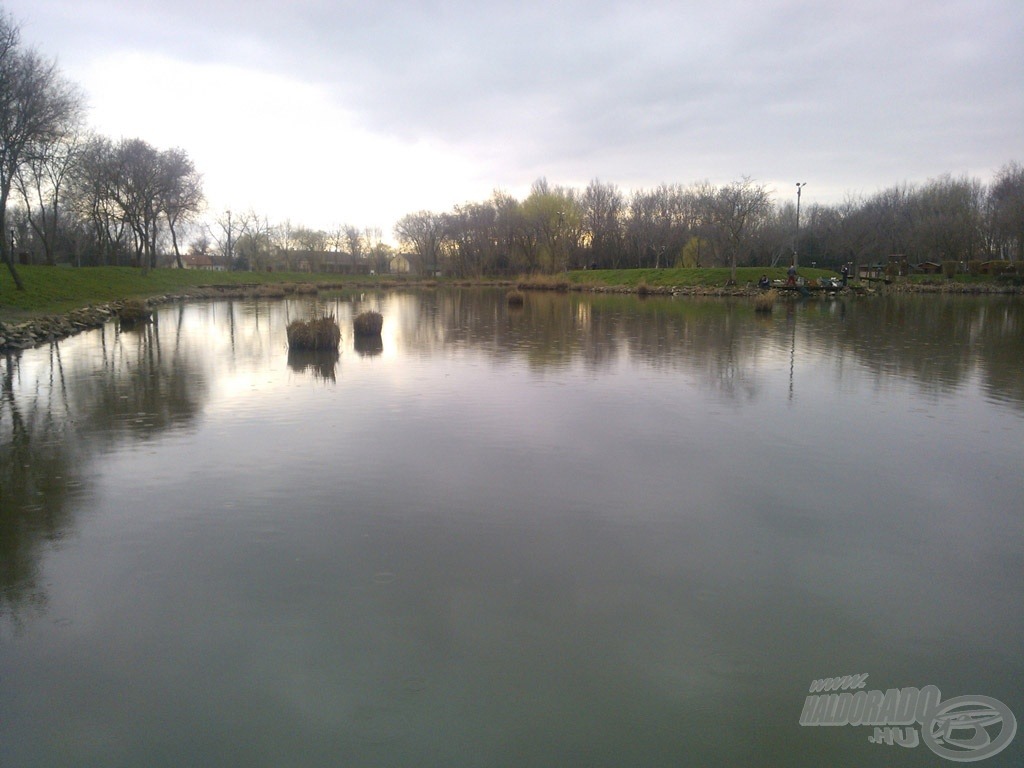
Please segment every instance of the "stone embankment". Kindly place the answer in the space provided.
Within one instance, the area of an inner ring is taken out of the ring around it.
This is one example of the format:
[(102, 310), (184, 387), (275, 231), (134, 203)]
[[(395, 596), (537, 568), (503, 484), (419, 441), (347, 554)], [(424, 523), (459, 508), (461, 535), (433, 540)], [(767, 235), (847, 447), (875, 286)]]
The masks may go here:
[[(30, 348), (65, 338), (85, 330), (99, 327), (117, 316), (124, 303), (118, 301), (74, 310), (62, 315), (41, 317), (15, 323), (0, 323), (0, 352), (9, 352)], [(894, 282), (886, 285), (880, 281), (866, 286), (856, 283), (828, 294), (882, 295), (911, 293), (971, 295), (1024, 294), (1024, 286), (988, 283), (958, 283), (944, 282), (924, 283)], [(529, 289), (567, 290), (598, 293), (631, 293), (641, 295), (727, 297), (751, 297), (761, 292), (753, 286), (603, 286), (592, 284), (546, 283), (548, 284), (520, 286)], [(185, 293), (151, 297), (145, 303), (151, 307), (171, 302), (209, 298), (241, 298), (257, 296), (277, 298), (296, 291), (296, 286), (290, 286), (291, 290), (273, 285), (219, 285), (196, 288)], [(434, 287), (433, 281), (420, 283), (421, 287)], [(320, 285), (321, 290), (335, 287)], [(375, 284), (376, 288), (392, 286)], [(512, 284), (499, 281), (499, 286)], [(818, 289), (819, 296), (826, 293)], [(336, 287), (352, 287), (348, 284)]]
[(988, 282), (980, 283), (935, 282), (923, 283), (895, 282), (885, 286), (883, 292), (888, 293), (923, 293), (932, 294), (939, 293), (961, 295), (1002, 295), (1024, 294), (1024, 286), (1007, 283), (992, 283)]
[(117, 314), (119, 306), (115, 303), (78, 309), (61, 316), (51, 316), (38, 318), (18, 323), (0, 323), (0, 351), (5, 352), (25, 349), (73, 335), (82, 331), (101, 326)]
[[(117, 317), (124, 305), (123, 300), (90, 306), (70, 311), (62, 315), (42, 316), (19, 322), (0, 322), (0, 352), (11, 352), (30, 348), (62, 339), (90, 329), (97, 328)], [(215, 286), (198, 288), (187, 293), (151, 297), (144, 302), (150, 307), (175, 301), (206, 298), (241, 297), (253, 295), (253, 286)]]

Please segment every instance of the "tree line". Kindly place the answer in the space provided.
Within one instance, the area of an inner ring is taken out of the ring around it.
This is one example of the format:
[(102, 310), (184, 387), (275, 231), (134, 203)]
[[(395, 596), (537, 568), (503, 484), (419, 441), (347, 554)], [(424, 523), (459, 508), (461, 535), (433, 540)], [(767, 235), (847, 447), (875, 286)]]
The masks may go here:
[(966, 177), (941, 176), (918, 185), (898, 184), (868, 196), (849, 197), (839, 205), (814, 204), (799, 208), (799, 199), (775, 202), (768, 187), (746, 178), (719, 186), (706, 181), (687, 186), (667, 185), (627, 193), (614, 184), (593, 180), (584, 190), (550, 185), (544, 178), (536, 181), (524, 201), (496, 191), (489, 200), (457, 206), (447, 213), (419, 212), (402, 217), (394, 229), (399, 242), (418, 259), (423, 270), (463, 276), (591, 268), (603, 269), (798, 264), (837, 268), (843, 264), (886, 263), (890, 261), (967, 263), (995, 259), (1024, 261), (1024, 166), (1011, 161), (1001, 168), (990, 186)]
[(203, 210), (202, 178), (184, 149), (160, 150), (138, 138), (115, 141), (84, 130), (84, 98), (76, 86), (62, 75), (54, 63), (23, 44), (18, 26), (0, 11), (0, 245), (0, 252), (19, 289), (22, 285), (15, 264), (15, 253), (30, 255), (47, 264), (134, 264), (145, 270), (156, 265), (159, 251), (169, 245), (181, 265), (180, 234)]
[[(966, 263), (991, 259), (1024, 260), (1024, 166), (1009, 161), (988, 186), (967, 177), (942, 176), (919, 185), (899, 184), (867, 196), (849, 197), (839, 205), (811, 204), (801, 209), (797, 200), (776, 200), (769, 188), (747, 177), (728, 183), (668, 184), (630, 191), (596, 179), (583, 189), (552, 185), (539, 178), (522, 201), (498, 190), (487, 200), (459, 205), (444, 213), (422, 211), (405, 215), (394, 225), (394, 236), (416, 271), (465, 277), (588, 268), (635, 268), (799, 264), (829, 266), (898, 260)], [(255, 211), (227, 213), (211, 221), (200, 220), (205, 210), (201, 176), (186, 152), (179, 148), (160, 150), (137, 138), (114, 141), (85, 130), (83, 96), (52, 62), (23, 44), (18, 26), (0, 10), (0, 254), (20, 288), (15, 256), (46, 264), (134, 265), (144, 270), (167, 262), (183, 266), (182, 242), (190, 256), (230, 269), (324, 268), (327, 253), (341, 253), (368, 269), (386, 272), (393, 252), (377, 229), (346, 224), (328, 232), (286, 222), (276, 225)]]

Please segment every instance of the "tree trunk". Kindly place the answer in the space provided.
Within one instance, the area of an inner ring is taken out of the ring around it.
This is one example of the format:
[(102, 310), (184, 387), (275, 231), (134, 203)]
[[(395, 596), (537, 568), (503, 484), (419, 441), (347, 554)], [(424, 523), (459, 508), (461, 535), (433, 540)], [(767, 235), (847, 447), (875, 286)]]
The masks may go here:
[(16, 289), (24, 292), (25, 288), (19, 273), (14, 265), (13, 254), (9, 249), (5, 249), (6, 253), (5, 260), (10, 273), (15, 283)]

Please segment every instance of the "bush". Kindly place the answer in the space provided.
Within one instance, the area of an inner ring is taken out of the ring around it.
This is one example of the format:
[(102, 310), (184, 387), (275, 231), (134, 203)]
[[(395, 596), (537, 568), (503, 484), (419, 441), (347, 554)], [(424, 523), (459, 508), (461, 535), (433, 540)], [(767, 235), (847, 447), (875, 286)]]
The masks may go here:
[(152, 312), (144, 301), (136, 299), (126, 299), (118, 311), (118, 316), (122, 323), (129, 324), (133, 324), (141, 322), (148, 322), (152, 315)]
[(981, 266), (982, 262), (978, 260), (970, 260), (967, 265), (967, 270), (970, 275), (976, 276), (981, 274)]
[(525, 296), (520, 290), (512, 290), (507, 293), (506, 300), (509, 307), (523, 307), (525, 300)]
[(337, 350), (341, 336), (339, 327), (333, 315), (328, 315), (314, 318), (308, 321), (294, 320), (287, 326), (286, 331), (289, 348), (295, 350), (321, 351), (326, 350)]
[(755, 312), (764, 313), (768, 313), (772, 312), (774, 304), (778, 296), (778, 292), (773, 288), (756, 296), (754, 300), (754, 308)]
[(381, 332), (383, 322), (383, 318), (380, 313), (373, 311), (367, 311), (355, 316), (353, 323), (354, 329), (356, 336), (379, 336)]
[(942, 273), (947, 279), (953, 279), (957, 273), (958, 267), (958, 263), (954, 260), (944, 260), (941, 265)]

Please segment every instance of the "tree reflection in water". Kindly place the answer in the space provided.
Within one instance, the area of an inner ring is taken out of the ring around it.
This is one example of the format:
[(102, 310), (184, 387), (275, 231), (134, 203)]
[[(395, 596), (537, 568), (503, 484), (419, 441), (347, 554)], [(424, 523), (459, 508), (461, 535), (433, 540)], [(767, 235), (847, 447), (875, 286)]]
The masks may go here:
[[(170, 350), (164, 350), (159, 323), (136, 326), (132, 331), (118, 331), (113, 323), (76, 338), (50, 344), (48, 348), (4, 355), (0, 380), (0, 616), (8, 616), (17, 627), (26, 612), (44, 609), (47, 597), (39, 579), (39, 563), (46, 548), (60, 542), (74, 528), (77, 503), (89, 491), (90, 477), (105, 453), (131, 441), (144, 440), (169, 429), (180, 429), (193, 422), (206, 396), (206, 380), (177, 334)], [(74, 354), (61, 353), (70, 347)]]

